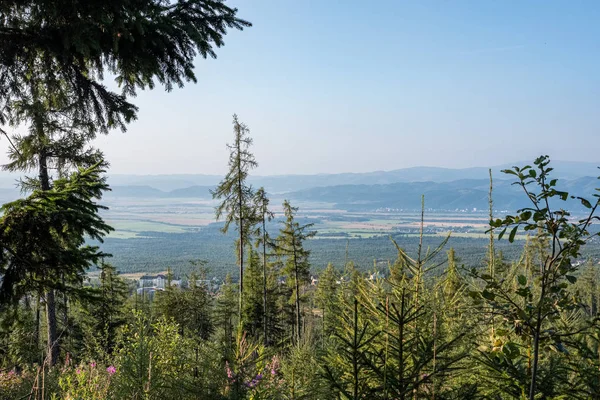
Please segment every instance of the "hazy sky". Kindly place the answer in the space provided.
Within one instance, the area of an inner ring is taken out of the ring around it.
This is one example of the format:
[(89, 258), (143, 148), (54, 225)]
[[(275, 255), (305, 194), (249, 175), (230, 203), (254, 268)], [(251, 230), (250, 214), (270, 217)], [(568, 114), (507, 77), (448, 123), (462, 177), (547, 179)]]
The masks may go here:
[[(162, 89), (141, 93), (134, 101), (140, 108), (139, 119), (131, 125), (126, 133), (116, 132), (98, 141), (112, 165), (111, 173), (224, 173), (227, 160), (225, 143), (232, 140), (231, 116), (234, 112), (250, 127), (260, 174), (306, 173), (386, 170), (421, 165), (453, 167), (484, 166), (529, 159), (544, 152), (560, 160), (600, 161), (597, 131), (600, 126), (600, 1), (472, 1), (236, 0), (227, 1), (239, 8), (239, 16), (253, 22), (253, 28), (228, 34), (216, 60), (196, 60), (198, 83), (166, 94)], [(6, 149), (6, 140), (0, 140), (2, 152)]]

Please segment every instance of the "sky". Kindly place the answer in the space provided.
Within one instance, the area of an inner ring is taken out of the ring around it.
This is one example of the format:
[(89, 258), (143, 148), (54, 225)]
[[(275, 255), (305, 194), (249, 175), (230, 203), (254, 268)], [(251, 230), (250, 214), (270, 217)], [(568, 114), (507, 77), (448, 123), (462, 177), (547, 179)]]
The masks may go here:
[[(140, 107), (139, 118), (124, 133), (115, 131), (95, 143), (104, 151), (114, 174), (223, 174), (227, 167), (227, 144), (233, 137), (231, 120), (234, 113), (250, 127), (258, 166), (256, 175), (362, 172), (427, 165), (457, 168), (494, 165), (532, 159), (543, 153), (560, 160), (600, 161), (596, 137), (600, 119), (600, 1), (518, 1), (276, 0), (227, 0), (254, 26), (241, 32), (233, 31), (225, 37), (225, 46), (217, 51), (218, 59), (196, 59), (197, 82), (167, 93), (160, 88), (140, 93), (133, 102)], [(6, 140), (0, 140), (0, 163), (5, 161)]]

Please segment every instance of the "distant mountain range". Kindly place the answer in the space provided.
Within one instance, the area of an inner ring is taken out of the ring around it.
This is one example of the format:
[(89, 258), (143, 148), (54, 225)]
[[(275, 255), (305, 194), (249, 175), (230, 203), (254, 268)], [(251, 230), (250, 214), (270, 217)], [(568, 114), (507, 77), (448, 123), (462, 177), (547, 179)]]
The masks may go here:
[[(437, 210), (486, 210), (488, 206), (489, 180), (483, 179), (476, 180), (470, 179), (463, 179), (449, 182), (403, 182), (380, 185), (342, 185), (326, 187), (319, 187), (292, 192), (285, 196), (293, 200), (334, 203), (336, 208), (357, 211), (384, 209), (418, 210), (421, 206), (421, 195), (425, 196), (425, 207)], [(495, 180), (493, 190), (493, 201), (495, 210), (514, 210), (530, 205), (521, 188), (512, 184), (511, 180)], [(586, 177), (573, 180), (560, 180), (557, 189), (594, 200), (592, 196), (600, 183), (597, 178)], [(570, 199), (566, 202), (557, 201), (550, 206), (576, 211), (583, 209), (579, 200)]]
[[(249, 181), (256, 187), (262, 186), (271, 193), (282, 193), (312, 188), (339, 185), (384, 184), (389, 184), (401, 182), (448, 182), (466, 179), (488, 179), (488, 167), (477, 167), (461, 169), (434, 167), (413, 167), (387, 171), (380, 171), (361, 173), (320, 174), (312, 175), (292, 175), (250, 176)], [(117, 186), (144, 185), (166, 191), (194, 186), (213, 186), (218, 184), (222, 177), (217, 175), (180, 174), (176, 175), (117, 175), (110, 175), (109, 184)], [(599, 163), (563, 161), (553, 161), (552, 165), (555, 169), (555, 177), (562, 179), (575, 179), (588, 176), (597, 177), (600, 173), (598, 169)], [(499, 172), (514, 165), (525, 166), (527, 162), (516, 162), (508, 164), (491, 167), (494, 177), (500, 178), (505, 175)]]
[(111, 186), (111, 191), (105, 194), (105, 198), (184, 198), (207, 199), (213, 198), (210, 191), (215, 186), (194, 186), (166, 191), (160, 190), (147, 185), (132, 185), (128, 186)]
[[(369, 210), (383, 208), (406, 209), (418, 209), (420, 205), (420, 195), (425, 194), (427, 207), (434, 209), (487, 209), (488, 168), (480, 167), (461, 169), (430, 167), (414, 167), (388, 171), (380, 171), (365, 173), (299, 175), (253, 176), (248, 180), (256, 187), (264, 186), (271, 195), (304, 201), (335, 203), (338, 208)], [(106, 194), (106, 198), (180, 198), (211, 199), (210, 191), (222, 178), (216, 175), (109, 175), (109, 182), (113, 191)], [(599, 182), (594, 177), (599, 174), (595, 163), (553, 161), (554, 177), (559, 178), (561, 187), (578, 195), (592, 195)], [(524, 206), (523, 196), (500, 171), (513, 165), (507, 165), (492, 167), (495, 185), (494, 196), (495, 208), (511, 210)], [(14, 187), (15, 175), (0, 175), (0, 202), (5, 202), (18, 197), (19, 191)], [(572, 209), (580, 205), (570, 202), (565, 207)], [(513, 163), (522, 166), (526, 163)]]

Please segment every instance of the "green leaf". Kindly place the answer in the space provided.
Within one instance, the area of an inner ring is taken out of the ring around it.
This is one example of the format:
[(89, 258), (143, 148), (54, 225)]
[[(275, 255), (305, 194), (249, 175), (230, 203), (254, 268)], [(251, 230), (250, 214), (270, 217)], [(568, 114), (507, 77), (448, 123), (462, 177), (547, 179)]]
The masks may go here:
[(569, 196), (568, 192), (556, 191), (556, 194), (560, 196), (561, 200), (565, 201), (567, 200)]
[(507, 342), (503, 347), (502, 351), (503, 351), (504, 355), (509, 359), (513, 359), (517, 358), (520, 354), (519, 348), (517, 344), (513, 342)]
[(481, 295), (486, 299), (492, 301), (495, 299), (495, 294), (486, 290), (485, 290), (481, 292)]
[(519, 284), (523, 286), (525, 286), (527, 283), (527, 278), (523, 275), (519, 275), (517, 279)]
[(501, 240), (505, 233), (507, 229), (508, 228), (504, 228), (500, 233), (498, 236), (498, 240)]
[(513, 243), (514, 241), (514, 239), (518, 229), (518, 226), (515, 226), (511, 231), (509, 235), (509, 239), (508, 239), (510, 243)]
[(577, 280), (577, 278), (575, 276), (567, 275), (565, 277), (571, 284), (575, 284)]
[(521, 214), (519, 217), (522, 221), (526, 221), (531, 218), (532, 214), (532, 212), (530, 211), (526, 211), (522, 213)]
[(583, 206), (589, 209), (593, 207), (592, 206), (591, 203), (587, 200), (583, 198), (580, 198), (581, 202)]

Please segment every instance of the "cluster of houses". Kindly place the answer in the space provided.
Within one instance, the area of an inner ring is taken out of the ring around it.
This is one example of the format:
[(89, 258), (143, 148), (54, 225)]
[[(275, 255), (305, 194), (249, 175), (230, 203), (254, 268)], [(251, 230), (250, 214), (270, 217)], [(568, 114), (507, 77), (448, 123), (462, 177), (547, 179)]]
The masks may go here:
[[(158, 291), (163, 291), (170, 285), (172, 287), (180, 287), (189, 285), (189, 281), (184, 281), (180, 279), (170, 279), (166, 274), (159, 274), (155, 275), (143, 275), (138, 279), (137, 288), (137, 295), (146, 295), (151, 297)], [(204, 285), (211, 291), (217, 291), (221, 283), (215, 278), (202, 280), (198, 279), (196, 282), (197, 285)]]
[[(137, 294), (152, 297), (158, 291), (164, 291), (169, 284), (168, 276), (163, 274), (158, 274), (156, 275), (143, 275), (138, 279), (137, 290)], [(211, 279), (201, 280), (197, 280), (197, 284), (206, 286), (213, 293), (219, 290), (220, 284), (216, 277)], [(189, 282), (178, 279), (171, 279), (170, 282), (171, 287), (180, 287), (189, 285)], [(379, 272), (375, 272), (368, 275), (365, 279), (370, 280), (376, 280), (385, 277)], [(319, 281), (318, 276), (310, 276), (311, 286), (317, 286)], [(343, 276), (336, 281), (337, 284), (341, 284), (346, 280)], [(280, 284), (285, 284), (285, 280), (281, 277), (278, 282)]]

